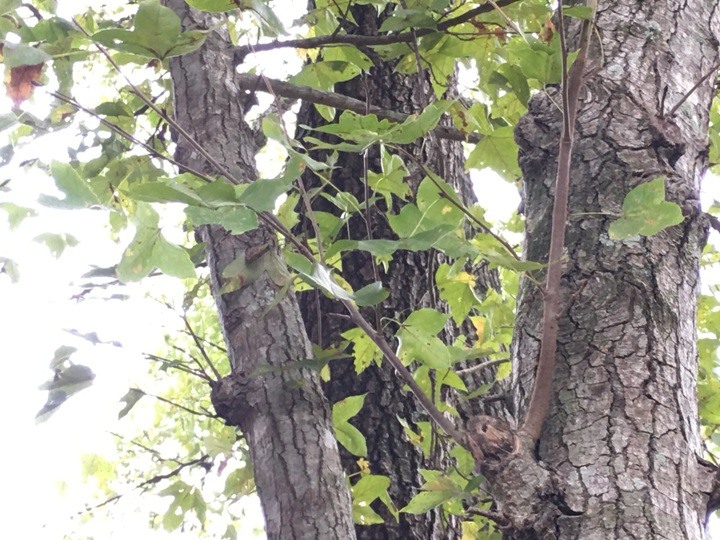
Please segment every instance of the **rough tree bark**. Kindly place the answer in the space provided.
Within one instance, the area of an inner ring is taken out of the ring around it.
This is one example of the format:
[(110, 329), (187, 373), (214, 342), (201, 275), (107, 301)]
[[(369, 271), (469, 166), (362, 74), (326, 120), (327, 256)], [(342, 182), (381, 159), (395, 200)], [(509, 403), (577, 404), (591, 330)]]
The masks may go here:
[[(391, 479), (390, 496), (400, 509), (417, 493), (422, 481), (419, 469), (444, 469), (451, 463), (441, 444), (434, 456), (426, 459), (419, 448), (409, 441), (397, 417), (413, 422), (426, 418), (416, 400), (403, 390), (404, 385), (389, 364), (373, 365), (357, 376), (352, 360), (336, 360), (331, 363), (331, 379), (324, 387), (329, 400), (334, 403), (348, 396), (367, 393), (362, 412), (351, 421), (366, 436), (370, 466), (373, 473), (385, 475)], [(435, 252), (397, 252), (387, 272), (373, 266), (371, 256), (355, 250), (342, 256), (343, 275), (355, 290), (374, 281), (376, 272), (390, 294), (388, 298), (374, 310), (363, 310), (369, 321), (403, 321), (412, 311), (425, 307), (441, 308), (433, 277), (441, 259)], [(386, 110), (408, 114), (419, 112), (434, 99), (427, 71), (419, 75), (398, 73), (395, 68), (396, 61), (383, 61), (376, 57), (375, 65), (365, 74), (348, 82), (336, 85), (335, 91)], [(372, 507), (385, 518), (385, 524), (356, 527), (357, 538), (382, 540), (401, 539), (445, 539), (459, 536), (459, 523), (436, 510), (423, 515), (401, 514), (398, 523), (381, 503)], [(465, 170), (462, 144), (432, 137), (405, 148), (456, 188), (466, 202), (475, 201), (470, 180)], [(342, 341), (341, 334), (354, 326), (349, 320), (334, 315), (344, 313), (342, 305), (311, 291), (300, 296), (299, 300), (308, 332), (312, 341), (324, 348)], [(363, 155), (340, 152), (331, 181), (340, 190), (352, 193), (362, 204), (365, 199)], [(367, 214), (354, 216), (347, 229), (350, 237), (357, 239), (394, 237), (385, 216), (374, 207)], [(351, 11), (359, 34), (376, 36), (384, 17), (372, 6), (356, 6)], [(327, 123), (314, 110), (313, 105), (303, 105), (298, 124), (315, 126)], [(483, 267), (476, 269), (477, 289), (480, 294), (495, 284), (496, 275)], [(424, 176), (423, 172), (406, 160), (411, 175), (407, 180), (414, 192)], [(341, 448), (343, 465), (350, 474), (358, 471), (357, 458)], [(370, 171), (380, 171), (380, 157), (376, 147), (368, 152), (367, 164)], [(313, 209), (338, 214), (337, 208), (318, 196)], [(305, 174), (304, 181), (309, 187), (315, 184), (312, 174)], [(392, 339), (396, 327), (391, 322), (385, 337)], [(449, 327), (445, 336), (452, 341), (457, 332)], [(314, 237), (310, 224), (305, 222), (304, 233)], [(455, 90), (452, 84), (448, 91), (451, 96)]]
[[(272, 308), (272, 304), (282, 286), (278, 281), (278, 271), (282, 272), (274, 233), (262, 225), (258, 230), (235, 237), (217, 226), (202, 229), (214, 293), (232, 367), (232, 374), (214, 387), (212, 397), (218, 413), (230, 424), (240, 426), (249, 446), (254, 463), (255, 479), (263, 506), (268, 539), (354, 538), (350, 499), (340, 461), (329, 409), (315, 371), (286, 368), (293, 363), (311, 357), (312, 353), (295, 297), (289, 292)], [(245, 182), (255, 180), (255, 154), (258, 148), (253, 132), (243, 119), (242, 106), (244, 99), (234, 80), (235, 74), (229, 40), (218, 28), (223, 26), (208, 15), (192, 10), (183, 0), (167, 0), (166, 4), (178, 13), (185, 28), (216, 29), (209, 33), (204, 46), (198, 52), (173, 59), (171, 63), (176, 121), (235, 177)], [(258, 278), (236, 290), (223, 294), (220, 290), (225, 282), (222, 273), (226, 266), (238, 258), (262, 266)], [(177, 138), (177, 159), (184, 164), (209, 173), (217, 173), (181, 136)], [(270, 250), (256, 260), (246, 256), (249, 249)], [(258, 366), (278, 369), (255, 370)]]
[[(564, 505), (551, 498), (536, 503), (537, 527), (525, 537), (576, 539), (637, 538), (704, 539), (709, 474), (697, 460), (701, 456), (696, 393), (697, 352), (695, 323), (699, 259), (707, 234), (699, 205), (699, 185), (706, 166), (708, 110), (712, 94), (712, 82), (702, 83), (672, 118), (663, 116), (717, 62), (720, 15), (717, 2), (630, 2), (600, 1), (596, 29), (602, 41), (602, 56), (598, 53), (581, 96), (573, 164), (563, 288), (565, 303), (561, 314), (554, 399), (537, 448), (537, 457), (563, 481)], [(546, 260), (561, 117), (555, 101), (542, 92), (530, 100), (529, 111), (516, 128), (526, 195), (526, 257), (531, 260)], [(680, 203), (686, 221), (653, 237), (614, 241), (608, 237), (608, 226), (632, 187), (664, 175), (668, 199)], [(541, 293), (526, 279), (519, 296), (513, 356), (514, 408), (523, 415), (532, 387), (540, 337)]]

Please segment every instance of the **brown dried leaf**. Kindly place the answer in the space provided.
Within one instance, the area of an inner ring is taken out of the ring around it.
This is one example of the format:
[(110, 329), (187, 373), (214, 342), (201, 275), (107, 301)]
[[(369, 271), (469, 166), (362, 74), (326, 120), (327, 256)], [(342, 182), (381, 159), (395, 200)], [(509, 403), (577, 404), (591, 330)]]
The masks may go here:
[(6, 90), (8, 95), (12, 100), (16, 108), (23, 102), (27, 100), (33, 95), (35, 83), (39, 82), (44, 63), (30, 65), (22, 65), (6, 70), (5, 79)]

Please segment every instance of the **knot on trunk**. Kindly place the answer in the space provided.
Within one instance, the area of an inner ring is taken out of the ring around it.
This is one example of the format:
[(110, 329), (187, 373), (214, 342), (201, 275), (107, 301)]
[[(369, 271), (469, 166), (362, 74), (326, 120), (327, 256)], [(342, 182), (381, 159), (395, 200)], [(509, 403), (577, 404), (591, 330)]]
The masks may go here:
[(250, 376), (238, 371), (223, 378), (213, 384), (211, 392), (211, 400), (218, 415), (225, 421), (227, 425), (244, 427), (256, 408), (252, 396), (257, 396), (261, 388), (261, 379), (256, 376)]
[(467, 438), (470, 449), (483, 474), (487, 474), (491, 470), (497, 471), (503, 469), (505, 464), (518, 450), (520, 446), (520, 441), (514, 430), (508, 422), (492, 416), (477, 415), (471, 418), (467, 425)]
[(555, 524), (560, 517), (579, 516), (583, 509), (571, 508), (566, 500), (564, 479), (558, 477), (537, 460), (532, 449), (534, 445), (521, 438), (509, 423), (498, 418), (480, 415), (468, 420), (466, 434), (468, 446), (480, 470), (490, 485), (498, 517), (494, 518), (506, 538), (521, 540), (535, 540), (542, 537), (542, 531), (555, 530)]

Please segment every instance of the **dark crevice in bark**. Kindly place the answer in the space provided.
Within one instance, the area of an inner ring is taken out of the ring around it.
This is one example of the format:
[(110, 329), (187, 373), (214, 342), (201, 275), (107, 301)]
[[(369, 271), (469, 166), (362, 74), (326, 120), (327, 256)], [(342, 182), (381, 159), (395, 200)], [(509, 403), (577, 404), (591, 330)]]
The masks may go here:
[[(331, 404), (351, 395), (368, 393), (361, 414), (352, 421), (367, 439), (371, 472), (389, 476), (391, 480), (390, 494), (398, 508), (405, 506), (418, 491), (422, 481), (418, 471), (423, 468), (444, 469), (451, 463), (441, 445), (433, 455), (424, 458), (419, 448), (411, 444), (397, 418), (403, 418), (412, 424), (426, 418), (413, 397), (403, 391), (403, 384), (389, 365), (371, 366), (358, 376), (351, 360), (336, 360), (330, 363), (331, 380), (324, 386)], [(396, 252), (387, 272), (379, 267), (380, 277), (390, 296), (377, 310), (367, 309), (363, 313), (371, 323), (382, 318), (386, 338), (391, 339), (397, 327), (391, 321), (402, 321), (414, 310), (424, 307), (442, 307), (433, 288), (434, 272), (442, 258), (438, 253)], [(348, 82), (336, 85), (335, 92), (353, 97), (379, 107), (405, 114), (418, 113), (433, 97), (428, 79), (420, 86), (417, 74), (403, 75), (395, 71), (393, 61), (374, 65), (368, 73)], [(397, 524), (381, 503), (372, 506), (386, 521), (383, 525), (357, 526), (358, 537), (365, 539), (442, 539), (460, 537), (459, 523), (456, 518), (434, 511), (424, 515), (402, 514)], [(467, 202), (474, 199), (468, 175), (463, 171), (464, 161), (460, 143), (432, 138), (405, 149), (454, 186)], [(352, 326), (344, 319), (332, 315), (341, 312), (341, 307), (323, 297), (308, 292), (299, 298), (309, 337), (323, 348), (342, 341), (340, 334)], [(363, 206), (365, 198), (363, 156), (341, 152), (331, 181), (341, 190), (351, 192)], [(380, 201), (377, 208), (372, 207), (368, 216), (355, 215), (340, 235), (356, 239), (367, 239), (366, 217), (373, 238), (393, 238), (393, 233), (384, 215), (384, 201)], [(350, 251), (342, 256), (343, 275), (355, 290), (375, 280), (375, 269), (369, 254)], [(359, 33), (374, 35), (382, 21), (372, 6), (354, 6), (352, 12)], [(474, 271), (478, 279), (477, 290), (482, 295), (487, 288), (496, 285), (497, 275), (481, 266)], [(326, 123), (311, 106), (303, 105), (298, 124), (312, 126)], [(425, 174), (406, 160), (411, 175), (407, 180), (414, 193)], [(338, 209), (321, 197), (316, 197), (312, 209), (339, 215)], [(350, 474), (358, 471), (357, 458), (341, 449), (343, 465)], [(366, 158), (370, 171), (380, 171), (380, 157), (377, 148), (371, 148)], [(468, 382), (468, 387), (477, 386), (482, 377), (492, 377), (489, 369)], [(309, 173), (302, 177), (307, 187), (317, 187), (317, 182)], [(309, 236), (313, 236), (313, 227), (307, 221), (299, 229)], [(451, 340), (458, 332), (449, 326), (445, 337)], [(295, 138), (303, 137), (302, 129)]]
[[(539, 444), (539, 457), (565, 484), (565, 502), (572, 511), (585, 511), (575, 518), (558, 517), (556, 537), (589, 539), (630, 536), (640, 538), (704, 538), (705, 502), (709, 488), (696, 463), (700, 451), (695, 390), (696, 355), (694, 322), (699, 257), (706, 234), (698, 219), (698, 179), (704, 169), (704, 153), (710, 86), (700, 86), (693, 102), (682, 106), (674, 119), (659, 118), (660, 94), (667, 89), (669, 103), (683, 95), (717, 57), (717, 20), (708, 25), (711, 6), (680, 7), (669, 17), (652, 3), (601, 5), (597, 29), (603, 40), (604, 64), (589, 78), (579, 115), (578, 138), (575, 148), (563, 288), (568, 298), (584, 284), (560, 323), (554, 402)], [(560, 120), (556, 106), (543, 94), (534, 97), (516, 131), (526, 195), (526, 258), (543, 261), (547, 254), (551, 199)], [(650, 238), (616, 241), (608, 237), (608, 225), (620, 210), (625, 195), (635, 186), (661, 175), (666, 177), (667, 200), (679, 202), (687, 221)], [(527, 282), (519, 292), (517, 330), (513, 346), (513, 378), (516, 410), (523, 411), (532, 385), (541, 301)], [(699, 50), (689, 51), (685, 45), (690, 29)], [(664, 39), (654, 38), (654, 28)]]

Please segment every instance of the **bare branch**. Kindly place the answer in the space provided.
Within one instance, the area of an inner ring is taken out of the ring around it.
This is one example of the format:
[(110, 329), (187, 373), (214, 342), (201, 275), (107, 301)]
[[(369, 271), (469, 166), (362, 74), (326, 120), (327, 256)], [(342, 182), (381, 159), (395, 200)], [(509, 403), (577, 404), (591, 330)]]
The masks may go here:
[[(218, 381), (222, 378), (222, 376), (214, 365), (214, 364), (209, 357), (202, 342), (192, 327), (186, 315), (181, 316), (187, 331), (191, 336), (196, 346), (200, 352), (203, 358), (210, 368), (216, 378), (215, 380)], [(198, 363), (201, 371), (207, 375), (202, 365)]]
[(719, 69), (720, 69), (720, 60), (690, 88), (672, 108), (668, 113), (667, 117), (672, 117), (677, 111), (680, 107), (697, 89), (701, 85)]
[[(379, 118), (401, 123), (408, 119), (409, 115), (381, 108), (338, 93), (323, 91), (309, 87), (268, 78), (262, 75), (238, 74), (239, 86), (242, 90), (259, 91), (291, 99), (298, 99), (343, 110), (348, 110), (361, 114), (374, 114)], [(456, 129), (442, 126), (438, 126), (433, 131), (439, 138), (476, 143), (481, 140), (481, 136), (477, 134), (468, 134)], [(260, 83), (265, 82), (267, 88), (263, 89)]]
[(208, 414), (188, 408), (178, 403), (158, 395), (148, 393), (138, 388), (133, 388), (133, 390), (140, 392), (144, 395), (150, 397), (174, 407), (178, 408), (193, 415), (215, 419), (220, 417), (217, 415)]
[(503, 514), (486, 510), (480, 509), (471, 508), (466, 511), (470, 515), (480, 516), (495, 522), (501, 527), (504, 527), (510, 525), (509, 521)]
[(477, 372), (487, 368), (509, 362), (511, 358), (501, 358), (499, 359), (495, 359), (489, 360), (468, 368), (456, 371), (456, 375), (465, 375)]
[(494, 10), (496, 6), (503, 7), (513, 4), (518, 0), (499, 0), (493, 3), (496, 5), (484, 4), (451, 19), (438, 23), (436, 28), (423, 28), (395, 34), (388, 34), (371, 36), (365, 35), (341, 34), (335, 34), (310, 38), (277, 41), (261, 44), (248, 45), (237, 47), (234, 51), (236, 62), (241, 64), (247, 54), (284, 48), (311, 49), (325, 46), (340, 45), (352, 45), (358, 47), (365, 47), (403, 43), (411, 43), (417, 38), (437, 32), (442, 32), (468, 21), (477, 16)]

